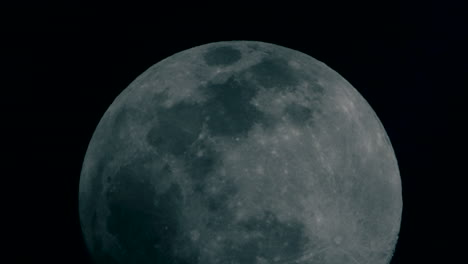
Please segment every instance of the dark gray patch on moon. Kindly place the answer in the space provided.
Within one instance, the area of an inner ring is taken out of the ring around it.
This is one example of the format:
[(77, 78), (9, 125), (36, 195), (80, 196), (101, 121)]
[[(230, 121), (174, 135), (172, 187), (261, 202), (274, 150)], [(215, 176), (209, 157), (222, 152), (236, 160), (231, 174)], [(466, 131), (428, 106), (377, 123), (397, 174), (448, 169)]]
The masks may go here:
[(265, 211), (260, 216), (246, 220), (238, 224), (240, 229), (250, 238), (239, 241), (232, 239), (228, 240), (224, 246), (225, 250), (223, 256), (224, 258), (222, 263), (241, 263), (246, 264), (269, 263), (284, 263), (284, 261), (296, 260), (302, 255), (308, 244), (309, 239), (305, 233), (305, 228), (302, 223), (293, 221), (285, 222), (279, 221), (275, 214), (269, 211)]
[[(269, 117), (255, 107), (251, 102), (259, 92), (256, 82), (266, 88), (274, 88), (279, 91), (285, 89), (293, 91), (297, 88), (293, 87), (298, 84), (304, 79), (292, 69), (291, 69), (286, 60), (279, 58), (266, 58), (240, 73), (234, 74), (223, 83), (209, 83), (199, 88), (203, 93), (208, 95), (209, 99), (203, 107), (204, 116), (209, 116), (207, 124), (211, 134), (230, 137), (245, 136), (255, 123), (267, 127), (271, 127), (271, 121)], [(297, 105), (293, 105), (286, 110), (294, 120), (300, 122), (299, 118), (304, 118), (306, 109)]]
[(279, 87), (288, 87), (293, 86), (299, 84), (300, 79), (296, 71), (291, 68), (286, 60), (281, 58), (266, 57), (259, 63), (251, 67), (248, 71), (254, 76), (254, 80), (258, 82), (262, 86), (268, 88), (277, 87), (275, 88), (282, 89)]
[[(193, 191), (207, 209), (206, 212), (217, 216), (207, 220), (206, 227), (213, 229), (225, 228), (225, 225), (233, 218), (232, 213), (227, 206), (229, 202), (238, 192), (238, 188), (232, 180), (216, 173), (216, 169), (222, 167), (222, 160), (218, 157), (222, 154), (215, 151), (211, 144), (203, 140), (197, 140), (190, 148), (183, 158), (185, 169), (191, 179)], [(213, 178), (217, 179), (215, 187), (212, 182)], [(215, 192), (211, 189), (214, 187), (217, 189)]]
[[(182, 228), (179, 222), (181, 217), (183, 202), (180, 186), (176, 184), (171, 184), (168, 189), (158, 195), (155, 191), (152, 181), (156, 176), (159, 182), (172, 174), (169, 166), (162, 164), (157, 171), (151, 170), (145, 170), (140, 162), (136, 162), (121, 168), (113, 177), (112, 189), (108, 191), (107, 196), (110, 214), (107, 219), (107, 229), (118, 241), (120, 250), (119, 255), (113, 257), (119, 259), (118, 263), (196, 263), (197, 252), (190, 250), (189, 255), (181, 256), (176, 249), (192, 242), (181, 235)], [(135, 175), (139, 176), (135, 180)]]
[(202, 128), (203, 122), (203, 118), (200, 106), (194, 104), (184, 103), (180, 103), (170, 108), (165, 108), (159, 107), (157, 111), (157, 118), (156, 125), (152, 127), (147, 135), (147, 139), (148, 143), (161, 153), (170, 153), (176, 155), (180, 155), (187, 151), (188, 147), (196, 140)]
[[(101, 198), (105, 185), (109, 184), (109, 180), (112, 175), (109, 171), (109, 165), (114, 159), (116, 154), (120, 151), (118, 147), (121, 142), (121, 140), (118, 135), (127, 114), (122, 114), (117, 121), (109, 122), (115, 133), (104, 136), (109, 140), (93, 142), (99, 147), (100, 150), (105, 150), (105, 152), (99, 151), (93, 151), (93, 158), (100, 161), (88, 169), (88, 174), (91, 175), (87, 196), (80, 195), (80, 204), (79, 204), (81, 215), (86, 220), (82, 220), (83, 224), (86, 224), (85, 234), (89, 234), (91, 237), (91, 241), (89, 241), (91, 248), (95, 253), (95, 257), (97, 261), (104, 260), (104, 263), (118, 263), (116, 262), (112, 262), (112, 256), (104, 254), (103, 250), (102, 223), (102, 208), (100, 204)], [(96, 131), (97, 137), (105, 130)], [(102, 119), (102, 123), (110, 121), (108, 119)]]
[(94, 211), (92, 217), (91, 223), (92, 241), (94, 245), (92, 249), (92, 253), (94, 258), (96, 262), (101, 263), (108, 263), (113, 264), (118, 263), (114, 257), (104, 250), (103, 245), (103, 238), (99, 235), (100, 233), (97, 213), (98, 212)]
[(229, 213), (228, 204), (229, 200), (233, 198), (236, 193), (238, 193), (238, 187), (231, 181), (233, 180), (226, 179), (226, 182), (221, 185), (216, 193), (212, 194), (206, 194), (208, 209), (212, 212), (221, 214), (225, 216)]
[(122, 107), (115, 115), (113, 125), (113, 130), (116, 131), (126, 130), (127, 127), (129, 122), (141, 121), (142, 120), (148, 121), (147, 117), (144, 113), (133, 108), (127, 107)]
[(294, 124), (298, 126), (302, 126), (303, 125), (309, 120), (312, 118), (312, 110), (308, 107), (306, 107), (296, 103), (292, 103), (287, 105), (283, 111), (287, 118)]
[(226, 226), (231, 225), (232, 220), (234, 217), (234, 213), (228, 206), (229, 203), (234, 197), (238, 192), (238, 187), (231, 181), (233, 180), (226, 179), (226, 182), (217, 187), (219, 190), (214, 193), (206, 193), (202, 195), (202, 201), (207, 205), (208, 213), (213, 216), (208, 219), (205, 226), (213, 230), (222, 230), (226, 228)]
[[(205, 194), (206, 182), (208, 175), (214, 171), (220, 161), (218, 157), (220, 153), (216, 153), (214, 149), (206, 142), (202, 140), (198, 141), (190, 147), (189, 151), (185, 154), (183, 159), (186, 167), (186, 170), (190, 177), (192, 181), (194, 191), (195, 191), (201, 194)], [(198, 155), (198, 153), (202, 153), (204, 155)]]
[(257, 92), (252, 84), (235, 76), (231, 76), (226, 82), (219, 84), (209, 84), (200, 88), (207, 93), (209, 97), (209, 101), (203, 106), (204, 114), (210, 118), (207, 121), (208, 128), (211, 133), (216, 136), (229, 136), (227, 137), (243, 136), (248, 132), (255, 123), (260, 121), (264, 115), (253, 105), (250, 102), (255, 96)]
[(222, 47), (217, 47), (209, 49), (209, 51), (204, 55), (204, 59), (207, 65), (212, 66), (225, 66), (230, 65), (240, 60), (242, 55), (240, 51), (238, 49), (228, 46), (220, 46)]

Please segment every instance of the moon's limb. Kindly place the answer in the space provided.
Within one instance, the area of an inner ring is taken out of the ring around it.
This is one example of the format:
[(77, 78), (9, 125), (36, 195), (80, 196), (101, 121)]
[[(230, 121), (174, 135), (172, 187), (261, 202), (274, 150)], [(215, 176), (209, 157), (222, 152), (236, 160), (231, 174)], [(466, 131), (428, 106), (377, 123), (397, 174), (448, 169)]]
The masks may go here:
[[(80, 218), (87, 245), (97, 262), (112, 263), (145, 263), (170, 261), (174, 263), (224, 263), (229, 261), (243, 263), (308, 263), (313, 260), (325, 263), (388, 263), (398, 232), (401, 214), (401, 185), (396, 160), (386, 133), (372, 109), (351, 85), (322, 63), (301, 53), (270, 44), (247, 42), (220, 42), (191, 49), (177, 54), (153, 66), (134, 82), (115, 100), (99, 124), (88, 148), (80, 181)], [(383, 256), (372, 252), (382, 252)]]

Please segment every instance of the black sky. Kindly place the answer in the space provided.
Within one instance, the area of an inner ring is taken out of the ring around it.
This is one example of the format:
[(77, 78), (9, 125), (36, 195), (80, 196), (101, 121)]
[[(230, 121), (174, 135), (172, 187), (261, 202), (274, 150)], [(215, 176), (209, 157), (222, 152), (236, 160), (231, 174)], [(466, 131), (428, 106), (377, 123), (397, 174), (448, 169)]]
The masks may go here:
[(373, 107), (387, 131), (396, 153), (402, 178), (404, 206), (400, 237), (392, 264), (409, 263), (456, 263), (463, 249), (461, 218), (466, 207), (462, 201), (462, 180), (467, 173), (458, 169), (466, 155), (461, 146), (460, 130), (465, 120), (462, 108), (463, 95), (468, 86), (467, 39), (468, 35), (467, 8), (462, 2), (438, 1), (401, 1), (362, 3), (336, 3), (300, 6), (282, 0), (281, 5), (232, 2), (187, 6), (182, 3), (156, 6), (86, 4), (77, 0), (59, 4), (49, 3), (21, 4), (3, 9), (1, 32), (3, 65), (2, 84), (3, 129), (6, 155), (3, 188), (6, 224), (7, 252), (14, 260), (7, 263), (90, 263), (80, 231), (78, 215), (78, 185), (81, 166), (88, 143), (98, 122), (115, 97), (142, 72), (155, 63), (179, 51), (209, 42), (225, 40), (255, 40), (273, 43), (301, 51), (325, 63), (349, 81)]

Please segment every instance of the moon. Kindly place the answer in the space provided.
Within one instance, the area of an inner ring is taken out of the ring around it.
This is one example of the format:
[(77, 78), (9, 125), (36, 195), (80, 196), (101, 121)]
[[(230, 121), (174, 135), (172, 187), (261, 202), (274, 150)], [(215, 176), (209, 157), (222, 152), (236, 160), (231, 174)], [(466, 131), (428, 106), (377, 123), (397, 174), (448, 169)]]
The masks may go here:
[(274, 44), (252, 41), (222, 41), (199, 46), (175, 54), (152, 66), (132, 82), (113, 102), (104, 114), (92, 136), (84, 159), (79, 185), (79, 210), (81, 226), (86, 245), (95, 263), (248, 264), (306, 264), (310, 263), (333, 264), (381, 264), (390, 262), (398, 238), (402, 209), (401, 179), (395, 154), (384, 128), (372, 108), (351, 84), (325, 64), (301, 52)]

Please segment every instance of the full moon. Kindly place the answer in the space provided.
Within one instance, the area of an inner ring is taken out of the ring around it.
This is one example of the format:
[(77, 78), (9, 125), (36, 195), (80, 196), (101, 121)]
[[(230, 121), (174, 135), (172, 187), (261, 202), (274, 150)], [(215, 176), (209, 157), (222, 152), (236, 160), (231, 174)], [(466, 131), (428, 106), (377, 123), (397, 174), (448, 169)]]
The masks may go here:
[(133, 81), (112, 103), (101, 119), (90, 141), (82, 167), (79, 190), (79, 209), (81, 226), (86, 245), (95, 263), (220, 264), (387, 264), (391, 260), (399, 233), (402, 209), (401, 181), (396, 157), (384, 128), (372, 108), (351, 84), (323, 63), (301, 52), (273, 44), (253, 41), (224, 41), (198, 46), (175, 54), (152, 66)]

